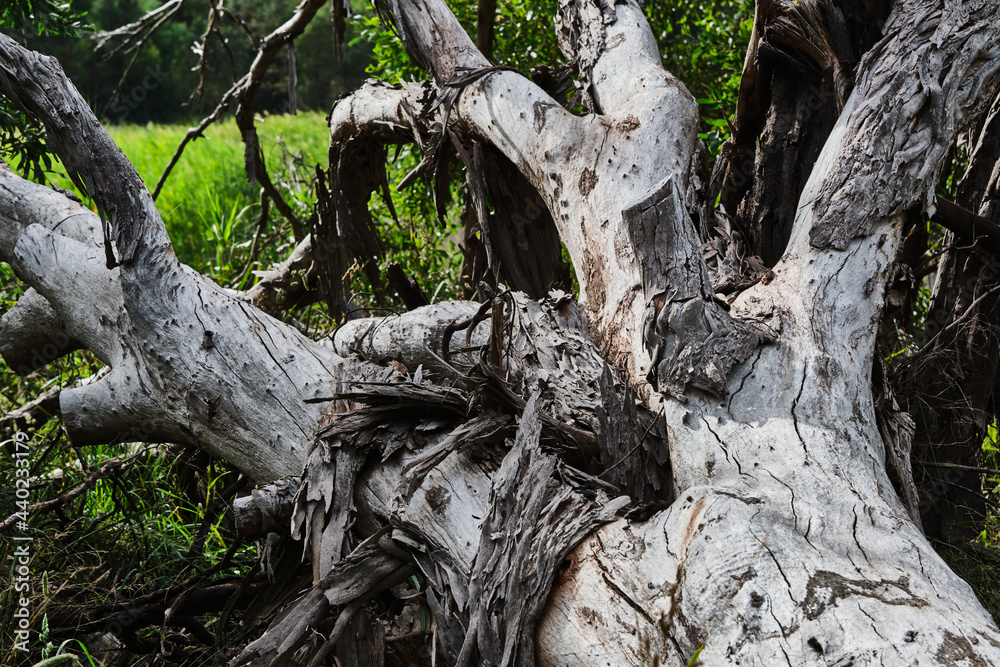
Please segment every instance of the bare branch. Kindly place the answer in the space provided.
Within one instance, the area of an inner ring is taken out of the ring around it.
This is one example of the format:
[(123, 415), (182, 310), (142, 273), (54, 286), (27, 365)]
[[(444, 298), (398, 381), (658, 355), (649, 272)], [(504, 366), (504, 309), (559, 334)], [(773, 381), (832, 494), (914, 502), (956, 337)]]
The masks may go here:
[(57, 386), (50, 389), (18, 408), (0, 417), (0, 430), (10, 436), (19, 431), (23, 431), (28, 429), (35, 430), (40, 426), (59, 414), (59, 398), (62, 388)]
[[(8, 37), (0, 35), (0, 90), (21, 107), (40, 118), (46, 126), (49, 144), (58, 154), (76, 182), (86, 189), (110, 224), (119, 263), (128, 267), (140, 256), (171, 252), (168, 237), (150, 196), (135, 170), (101, 126), (55, 60), (27, 50)], [(112, 249), (106, 245), (105, 250), (109, 264), (113, 262)]]
[(303, 0), (295, 9), (293, 16), (261, 41), (257, 54), (246, 75), (241, 80), (240, 90), (236, 97), (237, 107), (235, 116), (245, 147), (245, 166), (248, 178), (253, 182), (259, 182), (279, 211), (291, 226), (296, 240), (300, 240), (306, 236), (302, 224), (272, 182), (266, 170), (264, 154), (260, 147), (254, 123), (254, 109), (255, 97), (273, 58), (281, 48), (292, 42), (306, 27), (326, 0)]
[(236, 118), (245, 146), (245, 164), (248, 177), (253, 181), (258, 181), (281, 214), (290, 224), (296, 239), (301, 241), (305, 235), (302, 223), (274, 185), (267, 172), (254, 125), (254, 98), (273, 58), (280, 48), (301, 34), (326, 0), (304, 0), (296, 8), (291, 18), (260, 41), (256, 56), (247, 73), (225, 93), (216, 108), (195, 127), (188, 130), (157, 183), (153, 191), (153, 199), (158, 196), (170, 173), (179, 160), (187, 144), (203, 135), (204, 130), (217, 120), (236, 102)]
[(183, 6), (183, 0), (172, 0), (153, 10), (137, 22), (124, 26), (113, 31), (99, 33), (97, 45), (94, 50), (99, 54), (110, 39), (124, 35), (128, 36), (124, 41), (104, 54), (104, 59), (108, 60), (118, 53), (132, 51), (133, 55), (118, 81), (100, 116), (105, 118), (109, 108), (116, 102), (122, 87), (144, 46), (160, 27)]
[[(168, 0), (167, 2), (152, 10), (136, 21), (126, 25), (110, 31), (102, 31), (96, 35), (97, 43), (94, 50), (99, 53), (104, 51), (104, 58), (108, 59), (122, 52), (127, 52), (135, 48), (141, 48), (141, 43), (147, 40), (152, 33), (161, 25), (163, 20), (174, 14), (183, 6), (184, 0)], [(123, 36), (122, 42), (106, 51), (109, 42)]]
[(935, 198), (935, 212), (931, 219), (960, 237), (965, 244), (980, 243), (993, 254), (1000, 254), (1000, 225), (990, 219), (974, 213), (955, 203), (940, 197)]

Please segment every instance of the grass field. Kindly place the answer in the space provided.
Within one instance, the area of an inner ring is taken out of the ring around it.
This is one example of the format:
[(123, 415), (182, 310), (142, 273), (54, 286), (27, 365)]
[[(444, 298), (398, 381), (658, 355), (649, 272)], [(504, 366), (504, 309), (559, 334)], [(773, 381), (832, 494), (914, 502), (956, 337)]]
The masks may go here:
[[(259, 194), (246, 179), (243, 167), (243, 145), (234, 120), (230, 118), (210, 127), (204, 137), (189, 143), (158, 198), (157, 204), (179, 258), (200, 271), (216, 275), (227, 272), (219, 263), (232, 248), (249, 242), (254, 231), (251, 227), (259, 210)], [(318, 111), (289, 116), (265, 116), (258, 120), (257, 127), (271, 179), (290, 184), (289, 202), (305, 219), (312, 205), (307, 177), (315, 173), (315, 165), (326, 167), (329, 141), (324, 115)], [(110, 127), (111, 134), (151, 191), (187, 131), (187, 126), (147, 125)]]

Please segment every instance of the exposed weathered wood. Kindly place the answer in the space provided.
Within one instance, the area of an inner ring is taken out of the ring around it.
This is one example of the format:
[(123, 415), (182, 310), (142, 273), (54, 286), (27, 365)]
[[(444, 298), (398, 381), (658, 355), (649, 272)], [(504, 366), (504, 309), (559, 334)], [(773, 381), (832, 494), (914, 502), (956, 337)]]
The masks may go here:
[(382, 622), (364, 610), (359, 610), (347, 625), (335, 649), (335, 654), (344, 667), (352, 665), (371, 667), (382, 667), (385, 663), (385, 633)]
[[(879, 219), (901, 214), (914, 205), (933, 212), (935, 206), (934, 191), (945, 157), (965, 110), (974, 104), (984, 84), (990, 89), (1000, 68), (1000, 54), (992, 18), (993, 5), (986, 1), (939, 4), (915, 2), (897, 3), (885, 26), (885, 37), (864, 56), (857, 85), (860, 106), (847, 123), (845, 150), (838, 155), (837, 164), (811, 204), (816, 214), (831, 223), (811, 228), (810, 239), (817, 247), (829, 246), (844, 250), (856, 236), (871, 234), (876, 218), (869, 213), (872, 201)], [(866, 141), (854, 141), (862, 136), (871, 137)], [(899, 37), (904, 34), (910, 38), (904, 43)], [(887, 178), (886, 165), (893, 165)], [(891, 63), (892, 70), (880, 68)]]
[[(302, 400), (329, 393), (341, 361), (336, 355), (228, 295), (216, 285), (177, 262), (151, 198), (136, 173), (105, 132), (54, 61), (28, 52), (7, 37), (0, 36), (0, 87), (51, 126), (50, 144), (97, 202), (109, 222), (105, 233), (93, 214), (46, 188), (23, 182), (6, 169), (0, 172), (6, 192), (29, 191), (32, 197), (10, 197), (18, 217), (0, 219), (3, 256), (23, 279), (51, 303), (70, 337), (79, 341), (113, 369), (107, 376), (87, 386), (63, 391), (60, 401), (68, 432), (82, 442), (111, 441), (127, 436), (135, 440), (162, 440), (196, 444), (228, 458), (260, 481), (298, 473), (314, 429), (321, 422), (324, 407)], [(243, 405), (257, 404), (262, 411), (243, 414)], [(48, 197), (61, 198), (57, 207), (46, 206)], [(69, 207), (74, 215), (59, 217)], [(108, 268), (111, 259), (120, 266)]]
[[(0, 162), (0, 178), (6, 203), (0, 214), (0, 261), (11, 262), (13, 250), (19, 236), (29, 224), (35, 224), (95, 247), (100, 234), (100, 220), (91, 211), (61, 194), (15, 178), (6, 178), (13, 173), (5, 163)], [(19, 374), (25, 375), (52, 361), (81, 347), (81, 343), (69, 335), (61, 318), (48, 301), (34, 289), (28, 289), (13, 307), (0, 317), (0, 354), (9, 367)]]
[[(974, 606), (965, 583), (950, 573), (911, 522), (885, 474), (885, 456), (872, 407), (870, 384), (874, 339), (881, 312), (883, 285), (898, 242), (900, 217), (897, 206), (925, 202), (926, 189), (943, 156), (938, 147), (951, 141), (968, 98), (929, 91), (930, 106), (903, 104), (920, 91), (919, 65), (950, 63), (955, 82), (944, 90), (971, 90), (985, 71), (968, 70), (950, 60), (968, 63), (993, 30), (983, 4), (932, 15), (900, 2), (889, 20), (887, 36), (861, 66), (856, 86), (804, 189), (788, 251), (774, 269), (775, 279), (742, 293), (732, 309), (774, 310), (782, 322), (780, 339), (737, 369), (728, 382), (732, 397), (723, 403), (701, 399), (666, 404), (679, 502), (667, 514), (681, 513), (685, 501), (729, 506), (725, 521), (734, 521), (732, 549), (719, 551), (710, 530), (687, 544), (678, 606), (672, 618), (714, 618), (711, 627), (683, 622), (695, 634), (673, 633), (689, 656), (705, 640), (702, 660), (721, 663), (727, 655), (807, 665), (821, 658), (805, 644), (772, 643), (766, 623), (744, 635), (735, 617), (766, 607), (784, 634), (791, 628), (817, 639), (828, 662), (876, 656), (887, 662), (912, 663), (911, 650), (945, 657), (955, 644), (953, 605), (932, 609), (940, 595), (967, 600), (960, 615)], [(991, 656), (998, 645), (995, 625), (978, 611), (961, 626), (979, 638), (977, 647), (960, 638), (961, 650)], [(768, 570), (787, 584), (785, 599), (761, 592), (754, 598), (743, 572), (765, 582)], [(911, 135), (913, 126), (936, 128), (913, 142), (914, 152), (892, 153), (891, 136)], [(723, 551), (746, 564), (731, 576), (711, 573)], [(918, 632), (913, 642), (899, 643), (888, 630), (895, 622)], [(871, 596), (871, 582), (896, 582), (893, 595)], [(825, 611), (843, 594), (855, 599), (851, 604), (837, 604), (836, 629)], [(880, 175), (877, 187), (854, 171)], [(900, 100), (900, 107), (884, 110), (881, 100)], [(705, 494), (736, 493), (709, 503)], [(771, 527), (762, 533), (754, 526), (759, 519)], [(687, 591), (685, 582), (701, 578), (702, 583)], [(898, 169), (913, 160), (914, 170)], [(692, 523), (709, 525), (707, 516)], [(875, 631), (868, 618), (880, 619)], [(705, 599), (719, 602), (698, 607)]]
[(288, 532), (294, 508), (293, 499), (301, 481), (297, 477), (283, 479), (273, 484), (252, 490), (251, 495), (237, 498), (233, 501), (233, 517), (238, 533), (245, 538), (255, 538), (269, 532)]
[(73, 351), (82, 348), (81, 344), (67, 334), (62, 321), (45, 298), (32, 289), (28, 289), (12, 308), (0, 316), (0, 355), (8, 366), (21, 376), (25, 375)]
[[(559, 293), (542, 303), (502, 290), (486, 304), (440, 304), (392, 318), (352, 322), (334, 336), (335, 349), (362, 352), (370, 360), (349, 359), (266, 316), (179, 265), (162, 237), (162, 225), (133, 172), (112, 170), (123, 160), (57, 70), (0, 38), (0, 89), (14, 91), (52, 125), (74, 110), (54, 144), (88, 183), (120, 175), (112, 191), (98, 191), (122, 265), (109, 271), (97, 231), (81, 241), (32, 223), (41, 210), (13, 221), (0, 215), (0, 246), (22, 279), (48, 301), (70, 334), (112, 367), (105, 378), (61, 398), (70, 433), (97, 441), (134, 433), (188, 442), (229, 459), (261, 481), (304, 473), (292, 526), (308, 543), (315, 584), (236, 660), (236, 664), (286, 664), (299, 649), (316, 665), (333, 652), (366, 598), (417, 572), (429, 583), (425, 599), (435, 618), (434, 646), (450, 659), (525, 663), (598, 665), (687, 664), (698, 651), (704, 664), (987, 664), (1000, 661), (1000, 633), (967, 585), (934, 553), (892, 488), (870, 387), (875, 337), (903, 213), (927, 199), (941, 161), (979, 87), (993, 91), (997, 29), (983, 0), (937, 4), (899, 0), (884, 40), (863, 60), (854, 90), (803, 188), (788, 249), (771, 277), (724, 304), (714, 299), (691, 215), (701, 204), (691, 171), (697, 144), (697, 108), (683, 86), (664, 71), (642, 11), (633, 3), (563, 2), (564, 45), (582, 70), (594, 113), (576, 117), (515, 72), (490, 67), (441, 0), (416, 0), (391, 6), (406, 47), (430, 69), (438, 86), (455, 88), (451, 112), (461, 131), (498, 149), (542, 197), (578, 269), (584, 308)], [(422, 142), (405, 102), (408, 91), (372, 87), (333, 115), (367, 107), (371, 122)], [(616, 509), (610, 482), (647, 504), (592, 532), (576, 550), (566, 550)], [(331, 134), (356, 141), (351, 126), (331, 122)], [(685, 346), (702, 351), (697, 362), (681, 362)], [(619, 386), (624, 376), (646, 404)], [(655, 363), (659, 387), (644, 383)], [(511, 446), (515, 416), (522, 423)]]

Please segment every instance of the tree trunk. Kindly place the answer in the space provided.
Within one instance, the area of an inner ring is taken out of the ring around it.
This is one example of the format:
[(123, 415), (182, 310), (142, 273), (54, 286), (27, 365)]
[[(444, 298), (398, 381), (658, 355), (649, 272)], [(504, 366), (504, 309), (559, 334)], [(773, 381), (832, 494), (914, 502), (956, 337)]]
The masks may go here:
[(331, 114), (331, 140), (385, 143), (385, 124), (417, 141), (428, 127), (444, 142), (451, 126), (505, 156), (544, 203), (578, 274), (580, 308), (558, 291), (539, 301), (504, 291), (488, 304), (437, 303), (385, 321), (354, 320), (327, 345), (315, 343), (178, 263), (146, 188), (54, 63), (0, 36), (0, 90), (43, 120), (64, 163), (89, 190), (104, 218), (0, 169), (0, 255), (38, 295), (2, 317), (2, 330), (20, 332), (0, 350), (9, 359), (31, 358), (32, 345), (53, 336), (88, 347), (112, 370), (86, 387), (63, 391), (59, 401), (72, 439), (88, 443), (124, 437), (189, 443), (230, 460), (261, 483), (299, 475), (290, 524), (311, 558), (315, 584), (232, 664), (289, 664), (325, 619), (330, 632), (307, 660), (317, 664), (367, 626), (354, 616), (365, 600), (418, 571), (428, 580), (436, 649), (449, 663), (570, 665), (714, 664), (989, 664), (1000, 661), (1000, 632), (968, 586), (935, 553), (890, 482), (883, 439), (872, 397), (872, 366), (886, 283), (907, 211), (934, 207), (934, 187), (948, 149), (979, 94), (993, 96), (1000, 56), (992, 3), (898, 0), (880, 39), (861, 59), (853, 85), (798, 197), (786, 249), (768, 278), (728, 300), (717, 296), (691, 212), (706, 208), (698, 178), (698, 108), (684, 86), (662, 68), (655, 41), (636, 2), (562, 1), (557, 19), (562, 47), (577, 63), (594, 113), (575, 116), (518, 73), (491, 66), (440, 0), (389, 1), (397, 30), (414, 58), (429, 69), (450, 115), (414, 114), (413, 87), (364, 86)]

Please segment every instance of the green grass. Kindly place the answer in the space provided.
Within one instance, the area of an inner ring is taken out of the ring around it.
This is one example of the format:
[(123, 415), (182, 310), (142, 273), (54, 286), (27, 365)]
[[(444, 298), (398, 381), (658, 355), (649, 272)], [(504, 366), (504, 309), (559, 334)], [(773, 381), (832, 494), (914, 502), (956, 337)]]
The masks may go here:
[[(156, 202), (179, 258), (195, 269), (223, 283), (241, 272), (245, 264), (259, 211), (259, 194), (246, 180), (243, 167), (243, 145), (233, 119), (209, 127), (204, 138), (189, 144)], [(373, 195), (370, 206), (387, 252), (383, 264), (400, 261), (419, 281), (429, 297), (436, 295), (438, 301), (459, 295), (460, 254), (454, 241), (459, 227), (459, 205), (452, 206), (447, 226), (436, 223), (428, 186), (421, 181), (402, 193), (392, 189), (399, 220), (398, 226), (379, 196)], [(329, 136), (324, 114), (315, 112), (289, 116), (263, 116), (256, 124), (270, 175), (302, 222), (308, 220), (315, 199), (311, 183), (317, 165), (328, 167)], [(151, 190), (187, 130), (187, 126), (148, 125), (111, 127), (110, 133)], [(274, 232), (268, 238), (258, 262), (264, 267), (288, 255), (291, 230), (272, 205), (269, 220)], [(397, 161), (389, 166), (389, 183), (397, 183), (420, 159), (408, 146), (403, 148)], [(358, 293), (371, 288), (355, 275)], [(460, 201), (457, 185), (454, 202)]]
[[(230, 117), (207, 128), (204, 137), (189, 143), (155, 202), (180, 260), (225, 286), (247, 288), (254, 280), (251, 270), (264, 269), (287, 256), (295, 242), (289, 225), (271, 205), (259, 253), (251, 266), (250, 249), (260, 211), (259, 189), (248, 184), (243, 167), (243, 145), (234, 120)], [(456, 244), (460, 223), (461, 184), (454, 186), (446, 225), (437, 223), (427, 182), (419, 181), (404, 192), (393, 192), (399, 222), (394, 220), (378, 194), (372, 197), (370, 207), (387, 253), (381, 263), (400, 262), (417, 280), (434, 301), (459, 297), (461, 257)], [(317, 166), (327, 167), (329, 138), (325, 117), (320, 112), (258, 117), (256, 127), (271, 178), (303, 224), (308, 220), (314, 205), (313, 181)], [(188, 125), (149, 125), (141, 126), (112, 126), (108, 131), (152, 190), (188, 130)], [(5, 412), (33, 397), (47, 384), (67, 378), (63, 360), (27, 378), (18, 378), (0, 362), (0, 408)], [(347, 271), (356, 303), (377, 313), (402, 309), (384, 292), (385, 301), (374, 295), (358, 265)], [(6, 265), (0, 263), (0, 315), (14, 305), (24, 289)], [(404, 147), (389, 168), (390, 184), (398, 183), (421, 159), (410, 147)], [(78, 353), (70, 364), (79, 378), (100, 367), (88, 354)], [(52, 183), (73, 190), (58, 161), (48, 175)], [(297, 316), (311, 326), (315, 320), (325, 321), (325, 307), (321, 305)]]
[[(243, 146), (234, 120), (230, 117), (209, 127), (203, 138), (190, 142), (156, 202), (180, 260), (225, 285), (242, 272), (249, 260), (249, 249), (259, 211), (259, 191), (248, 183), (243, 170)], [(302, 220), (307, 219), (313, 204), (310, 180), (317, 164), (327, 167), (328, 133), (324, 113), (310, 112), (292, 116), (259, 116), (257, 128), (270, 173)], [(152, 190), (186, 132), (188, 125), (149, 125), (143, 126), (114, 126), (108, 131), (129, 159)], [(19, 378), (0, 361), (0, 411), (5, 412), (28, 400), (54, 380), (62, 384), (100, 368), (86, 353), (78, 353), (26, 378)], [(271, 206), (267, 241), (255, 267), (266, 266), (287, 254), (292, 240), (290, 228)], [(0, 315), (12, 306), (24, 290), (6, 264), (0, 264)], [(65, 188), (74, 189), (57, 161), (48, 177), (53, 183)]]
[[(205, 131), (204, 136), (189, 143), (155, 201), (179, 258), (197, 270), (219, 280), (239, 273), (243, 267), (231, 264), (245, 258), (255, 231), (253, 225), (259, 213), (259, 186), (252, 186), (245, 177), (243, 144), (234, 120), (230, 117), (214, 124)], [(324, 113), (306, 112), (296, 115), (258, 115), (256, 127), (271, 178), (302, 222), (311, 214), (314, 199), (311, 184), (316, 165), (327, 168), (329, 139)], [(190, 126), (186, 125), (155, 125), (151, 123), (144, 126), (126, 125), (108, 127), (109, 133), (135, 168), (151, 192)], [(272, 206), (270, 213), (271, 241), (292, 235), (288, 226)], [(63, 173), (62, 165), (56, 161), (49, 176), (51, 182), (68, 189), (76, 190)], [(280, 258), (273, 254), (261, 258), (262, 263)]]
[[(230, 117), (207, 128), (204, 138), (189, 143), (155, 202), (180, 260), (228, 287), (248, 287), (247, 277), (238, 285), (227, 284), (244, 271), (259, 212), (259, 189), (248, 184), (243, 167), (243, 145), (234, 120)], [(462, 258), (455, 242), (460, 225), (461, 178), (452, 189), (453, 200), (445, 226), (437, 224), (428, 185), (420, 180), (402, 193), (391, 187), (399, 220), (397, 225), (379, 195), (373, 195), (370, 206), (387, 254), (382, 263), (400, 262), (413, 274), (432, 300), (454, 298), (460, 295), (459, 275)], [(306, 112), (295, 116), (267, 115), (258, 118), (256, 126), (271, 178), (303, 224), (309, 219), (314, 203), (313, 181), (316, 166), (328, 167), (329, 136), (325, 118), (321, 112)], [(112, 126), (109, 131), (151, 191), (189, 128), (185, 125), (150, 125), (142, 126)], [(285, 259), (293, 241), (290, 227), (272, 205), (255, 270)], [(403, 147), (394, 163), (388, 166), (390, 184), (396, 184), (420, 161), (411, 147)], [(50, 179), (63, 188), (74, 189), (57, 163)], [(350, 276), (355, 292), (366, 293), (370, 288), (357, 270)], [(379, 305), (362, 298), (365, 306)]]
[[(225, 259), (233, 260), (240, 256), (231, 246), (248, 245), (254, 233), (253, 224), (259, 212), (259, 193), (246, 179), (243, 164), (243, 145), (234, 120), (229, 118), (210, 127), (203, 138), (189, 143), (157, 199), (157, 205), (180, 259), (200, 271), (215, 275), (228, 273)], [(307, 180), (317, 164), (326, 167), (329, 141), (324, 115), (318, 111), (291, 116), (264, 116), (257, 121), (257, 130), (272, 180), (292, 186), (284, 195), (301, 219), (307, 218), (313, 204)], [(186, 133), (187, 125), (146, 125), (110, 127), (110, 134), (136, 168), (151, 191)], [(272, 212), (272, 220), (278, 222), (278, 217)]]

